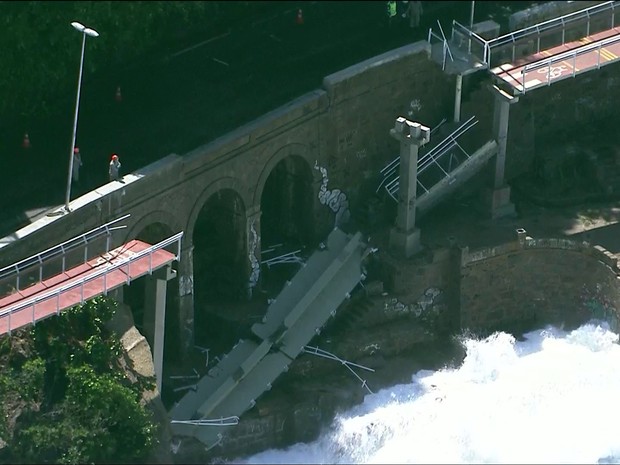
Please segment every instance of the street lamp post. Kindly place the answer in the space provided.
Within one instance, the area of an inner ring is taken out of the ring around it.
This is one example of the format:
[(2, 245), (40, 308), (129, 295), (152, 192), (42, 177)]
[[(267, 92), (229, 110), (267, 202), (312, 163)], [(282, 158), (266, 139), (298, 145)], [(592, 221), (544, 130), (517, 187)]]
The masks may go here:
[(74, 154), (79, 107), (82, 76), (86, 36), (95, 37), (99, 36), (98, 32), (90, 28), (88, 28), (78, 22), (72, 22), (71, 25), (77, 30), (82, 33), (83, 37), (81, 49), (81, 53), (79, 73), (76, 102), (73, 127), (71, 148), (70, 152), (68, 176), (65, 203), (65, 211), (69, 212), (69, 206), (73, 168)]
[[(470, 20), (470, 32), (473, 32), (474, 19), (474, 15), (475, 1), (471, 1)], [(470, 34), (468, 45), (468, 53), (471, 53), (471, 36)]]

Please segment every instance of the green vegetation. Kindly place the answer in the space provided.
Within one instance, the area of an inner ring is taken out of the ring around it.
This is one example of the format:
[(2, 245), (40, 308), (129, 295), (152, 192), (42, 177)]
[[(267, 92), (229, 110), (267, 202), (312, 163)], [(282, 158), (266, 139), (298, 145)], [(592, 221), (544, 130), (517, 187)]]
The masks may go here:
[(130, 64), (143, 59), (154, 52), (163, 53), (188, 45), (187, 41), (199, 34), (202, 40), (226, 31), (229, 26), (240, 26), (241, 22), (251, 20), (258, 11), (273, 8), (274, 2), (254, 2), (134, 1), (128, 2), (106, 1), (24, 1), (16, 2), (0, 1), (0, 41), (2, 45), (0, 55), (2, 66), (0, 70), (0, 120), (37, 116), (46, 117), (57, 113), (61, 104), (73, 101), (78, 73), (81, 43), (80, 36), (69, 24), (75, 20), (100, 32), (100, 37), (88, 41), (84, 72), (84, 81), (100, 73), (120, 73)]
[(141, 401), (143, 391), (154, 388), (154, 379), (142, 377), (131, 370), (117, 336), (106, 328), (105, 324), (115, 312), (116, 302), (105, 298), (97, 298), (39, 323), (33, 327), (19, 331), (0, 339), (0, 440), (0, 462), (9, 463), (129, 463), (144, 462), (157, 442), (157, 428)]

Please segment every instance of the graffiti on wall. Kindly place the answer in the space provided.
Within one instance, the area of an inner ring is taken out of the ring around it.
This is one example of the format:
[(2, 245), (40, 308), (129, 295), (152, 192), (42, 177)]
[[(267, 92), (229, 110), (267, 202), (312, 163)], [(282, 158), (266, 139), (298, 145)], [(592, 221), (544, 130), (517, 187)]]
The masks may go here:
[(440, 288), (428, 287), (423, 293), (413, 304), (407, 304), (400, 302), (397, 298), (393, 298), (385, 302), (384, 307), (384, 313), (387, 315), (396, 315), (400, 316), (412, 314), (416, 317), (420, 317), (425, 318), (438, 316), (445, 308), (444, 292)]
[(327, 169), (318, 165), (318, 161), (315, 161), (314, 169), (320, 171), (322, 178), (322, 180), (318, 196), (320, 203), (329, 207), (335, 214), (335, 222), (334, 226), (339, 226), (348, 222), (350, 215), (349, 208), (349, 203), (346, 194), (339, 189), (335, 189), (329, 190), (328, 187), (329, 177), (328, 179)]
[[(193, 294), (194, 290), (194, 280), (192, 272), (186, 274), (182, 273), (179, 274), (179, 293), (180, 297), (188, 295)], [(182, 257), (183, 261), (190, 264), (193, 264), (193, 247), (189, 247), (185, 252), (186, 256)]]
[(251, 297), (254, 288), (258, 283), (260, 276), (260, 264), (256, 256), (256, 250), (258, 246), (259, 241), (259, 237), (256, 231), (255, 226), (255, 220), (252, 220), (250, 227), (250, 231), (251, 235), (249, 251), (248, 256), (250, 263), (251, 267), (251, 271), (249, 279), (249, 297)]
[(413, 117), (418, 114), (422, 107), (421, 101), (418, 99), (414, 99), (410, 102), (408, 114), (409, 118)]

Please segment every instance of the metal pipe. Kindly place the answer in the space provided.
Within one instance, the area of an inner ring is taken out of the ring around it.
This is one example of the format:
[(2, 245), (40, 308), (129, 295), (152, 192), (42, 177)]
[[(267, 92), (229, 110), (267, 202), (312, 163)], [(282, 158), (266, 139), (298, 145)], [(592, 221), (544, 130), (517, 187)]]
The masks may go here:
[[(470, 22), (470, 29), (473, 33), (474, 16), (474, 13), (475, 1), (472, 0), (471, 3)], [(472, 37), (470, 34), (469, 38), (468, 47), (468, 53), (471, 53), (471, 49)]]

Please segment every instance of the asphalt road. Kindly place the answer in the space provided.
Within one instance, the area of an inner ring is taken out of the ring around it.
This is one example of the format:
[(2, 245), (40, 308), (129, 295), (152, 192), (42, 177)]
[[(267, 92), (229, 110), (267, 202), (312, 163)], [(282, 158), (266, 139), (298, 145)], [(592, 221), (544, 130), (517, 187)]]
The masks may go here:
[[(470, 2), (425, 2), (420, 28), (413, 29), (403, 20), (388, 26), (384, 2), (280, 2), (281, 10), (264, 17), (251, 18), (222, 28), (223, 32), (205, 31), (192, 46), (179, 50), (167, 49), (123, 69), (111, 70), (83, 82), (77, 140), (84, 164), (80, 172), (80, 182), (72, 189), (72, 199), (107, 182), (107, 167), (111, 153), (119, 153), (123, 173), (129, 173), (174, 152), (181, 155), (307, 92), (320, 87), (324, 76), (376, 55), (411, 42), (425, 39), (430, 26), (436, 26), (439, 17), (447, 30), (451, 19), (469, 22)], [(67, 115), (36, 123), (29, 130), (31, 149), (21, 150), (21, 136), (13, 135), (15, 146), (2, 158), (13, 162), (5, 173), (5, 188), (0, 200), (0, 238), (31, 222), (31, 218), (63, 203), (66, 187), (74, 100), (67, 103)], [(505, 6), (495, 6), (496, 2), (479, 2), (476, 20), (486, 19), (491, 14), (507, 13)], [(295, 22), (297, 8), (303, 8), (304, 25)], [(114, 96), (120, 84), (123, 101), (117, 102)]]

